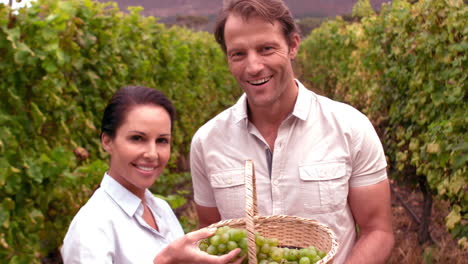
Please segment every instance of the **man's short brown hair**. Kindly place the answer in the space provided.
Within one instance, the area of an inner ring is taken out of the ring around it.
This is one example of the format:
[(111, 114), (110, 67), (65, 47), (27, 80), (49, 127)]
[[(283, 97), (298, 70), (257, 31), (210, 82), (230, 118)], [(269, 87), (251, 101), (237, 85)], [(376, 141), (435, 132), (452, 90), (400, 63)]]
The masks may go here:
[(214, 33), (215, 38), (225, 53), (226, 53), (226, 45), (224, 37), (224, 31), (226, 22), (229, 15), (234, 14), (242, 16), (242, 18), (246, 20), (254, 16), (258, 16), (272, 23), (277, 21), (281, 24), (285, 38), (289, 46), (292, 34), (296, 33), (299, 34), (299, 30), (289, 9), (282, 0), (228, 0), (224, 7), (220, 12), (217, 18)]

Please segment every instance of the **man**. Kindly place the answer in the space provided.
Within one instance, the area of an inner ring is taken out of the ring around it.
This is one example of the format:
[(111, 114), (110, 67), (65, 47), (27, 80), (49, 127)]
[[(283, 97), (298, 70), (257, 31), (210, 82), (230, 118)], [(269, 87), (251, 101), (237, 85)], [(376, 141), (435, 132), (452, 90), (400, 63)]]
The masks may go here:
[[(369, 120), (362, 114), (350, 106), (327, 99), (308, 90), (293, 76), (292, 61), (298, 52), (300, 37), (289, 10), (281, 0), (235, 0), (229, 2), (219, 15), (214, 35), (225, 53), (231, 72), (245, 93), (236, 104), (218, 115), (201, 127), (194, 136), (191, 148), (191, 166), (195, 198), (201, 228), (223, 219), (244, 217), (244, 187), (243, 168), (245, 160), (252, 159), (255, 164), (259, 214), (264, 215), (286, 214), (315, 219), (331, 227), (337, 235), (340, 246), (334, 263), (384, 263), (391, 251), (394, 241), (391, 220), (390, 197), (389, 185), (386, 173), (386, 162), (381, 143)], [(359, 235), (357, 239), (356, 224), (359, 228)]]

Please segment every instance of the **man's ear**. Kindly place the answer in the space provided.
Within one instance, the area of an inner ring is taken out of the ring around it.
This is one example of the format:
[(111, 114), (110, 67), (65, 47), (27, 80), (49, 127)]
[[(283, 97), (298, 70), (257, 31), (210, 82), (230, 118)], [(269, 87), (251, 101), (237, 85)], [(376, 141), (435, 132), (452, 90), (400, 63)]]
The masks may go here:
[(295, 58), (297, 55), (301, 39), (300, 40), (300, 35), (297, 33), (292, 33), (292, 34), (290, 38), (289, 49), (289, 53), (290, 59), (295, 59)]
[(108, 135), (106, 133), (102, 133), (101, 136), (101, 143), (106, 152), (109, 152), (107, 153), (112, 154), (112, 138)]

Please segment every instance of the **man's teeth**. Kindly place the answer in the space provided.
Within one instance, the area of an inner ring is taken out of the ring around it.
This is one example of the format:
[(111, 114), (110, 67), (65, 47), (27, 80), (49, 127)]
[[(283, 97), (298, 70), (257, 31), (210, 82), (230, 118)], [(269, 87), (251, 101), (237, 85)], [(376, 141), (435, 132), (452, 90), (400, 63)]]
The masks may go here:
[(268, 81), (269, 81), (270, 78), (268, 77), (269, 78), (265, 78), (253, 81), (249, 81), (250, 84), (257, 85), (265, 83)]
[(154, 167), (147, 167), (136, 165), (136, 167), (142, 170), (146, 171), (150, 171), (154, 169)]

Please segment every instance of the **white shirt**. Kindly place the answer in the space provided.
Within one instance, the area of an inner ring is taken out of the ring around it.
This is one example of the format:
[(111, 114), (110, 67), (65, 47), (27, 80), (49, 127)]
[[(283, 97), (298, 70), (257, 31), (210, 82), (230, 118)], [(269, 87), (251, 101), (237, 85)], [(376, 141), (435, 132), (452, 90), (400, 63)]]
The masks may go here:
[(164, 200), (154, 197), (150, 191), (146, 190), (145, 197), (148, 206), (152, 212), (158, 224), (159, 232), (147, 224), (142, 217), (144, 208), (140, 199), (121, 185), (106, 173), (103, 178), (100, 188), (96, 190), (90, 199), (80, 210), (74, 218), (65, 237), (61, 251), (62, 257), (65, 264), (83, 263), (90, 264), (98, 264), (115, 263), (128, 264), (132, 263), (139, 264), (151, 264), (158, 252), (174, 240), (184, 235), (184, 231), (169, 205)]
[[(356, 239), (355, 224), (347, 199), (350, 187), (375, 184), (387, 178), (385, 156), (379, 138), (368, 118), (351, 106), (331, 100), (306, 89), (300, 82), (295, 80), (299, 87), (298, 95), (293, 112), (283, 122), (279, 128), (272, 155), (268, 158), (269, 149), (268, 144), (253, 124), (249, 122), (247, 115), (247, 101), (244, 93), (236, 104), (221, 113), (201, 127), (196, 133), (192, 141), (191, 154), (191, 165), (195, 202), (202, 206), (218, 208), (222, 219), (240, 218), (245, 216), (244, 167), (245, 160), (253, 159), (255, 168), (259, 215), (291, 215), (314, 219), (331, 227), (337, 236), (340, 246), (334, 262), (342, 263), (352, 248)], [(271, 170), (268, 162), (270, 158)]]

